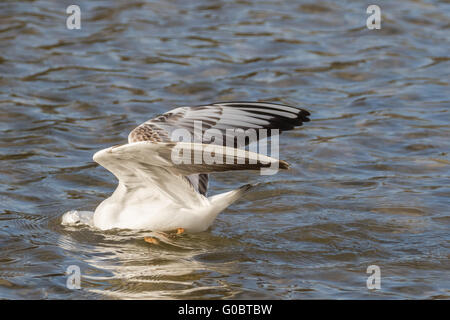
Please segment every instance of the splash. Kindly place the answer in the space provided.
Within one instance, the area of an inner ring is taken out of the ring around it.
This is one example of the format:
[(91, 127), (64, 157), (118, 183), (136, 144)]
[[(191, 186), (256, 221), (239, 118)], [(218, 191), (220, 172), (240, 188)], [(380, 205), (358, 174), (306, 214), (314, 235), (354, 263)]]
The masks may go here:
[(62, 219), (61, 224), (65, 226), (83, 225), (87, 225), (88, 226), (93, 227), (93, 218), (94, 212), (92, 211), (82, 211), (73, 210), (66, 212), (62, 217)]

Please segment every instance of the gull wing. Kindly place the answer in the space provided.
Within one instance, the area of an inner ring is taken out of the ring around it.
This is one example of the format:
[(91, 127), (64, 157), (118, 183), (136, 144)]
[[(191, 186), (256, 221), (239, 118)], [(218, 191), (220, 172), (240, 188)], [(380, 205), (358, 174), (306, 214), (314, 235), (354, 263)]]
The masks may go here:
[[(265, 102), (239, 102), (224, 102), (192, 107), (181, 107), (172, 110), (147, 121), (136, 128), (128, 136), (129, 143), (142, 141), (163, 142), (172, 142), (171, 137), (172, 133), (178, 129), (186, 129), (190, 133), (192, 137), (197, 133), (194, 128), (195, 121), (201, 121), (202, 126), (201, 137), (196, 137), (203, 140), (205, 131), (209, 129), (215, 129), (221, 131), (224, 138), (222, 143), (225, 143), (227, 138), (227, 129), (234, 129), (239, 128), (244, 130), (253, 129), (278, 129), (280, 132), (292, 129), (297, 126), (301, 126), (303, 122), (308, 122), (310, 113), (308, 111), (298, 108), (280, 104)], [(208, 186), (208, 174), (194, 174), (185, 177), (199, 193), (206, 195)], [(233, 136), (234, 147), (237, 148), (237, 141)], [(198, 140), (204, 143), (210, 143), (210, 141)], [(259, 132), (256, 130), (257, 138), (259, 139)], [(270, 137), (270, 130), (267, 132)]]
[[(129, 185), (138, 184), (147, 178), (151, 178), (151, 172), (156, 168), (170, 172), (171, 175), (207, 174), (207, 173), (242, 170), (257, 170), (276, 165), (283, 170), (288, 168), (287, 162), (260, 154), (238, 149), (223, 146), (193, 143), (180, 142), (176, 143), (155, 143), (147, 141), (140, 141), (119, 146), (107, 148), (97, 152), (93, 157), (94, 161), (98, 163), (113, 173), (122, 182)], [(139, 168), (142, 172), (148, 172), (148, 176), (140, 176), (132, 172), (135, 168)], [(210, 160), (207, 155), (214, 155)]]
[[(174, 131), (178, 129), (186, 129), (190, 133), (192, 137), (197, 133), (194, 126), (196, 122), (201, 122), (202, 126), (201, 137), (197, 137), (201, 139), (206, 130), (211, 129), (216, 129), (222, 132), (225, 138), (227, 129), (235, 129), (239, 128), (244, 130), (253, 129), (278, 129), (280, 132), (290, 130), (297, 126), (301, 126), (303, 122), (308, 122), (310, 113), (302, 109), (285, 105), (265, 102), (225, 102), (202, 106), (188, 107), (180, 107), (158, 116), (145, 122), (133, 130), (128, 137), (129, 142), (145, 141), (164, 142), (172, 141), (171, 136)], [(198, 140), (204, 143), (209, 143), (209, 141)]]
[[(241, 170), (257, 170), (275, 165), (282, 169), (288, 169), (288, 164), (284, 161), (240, 149), (230, 148), (222, 146), (181, 142), (175, 143), (156, 143), (148, 141), (142, 141), (109, 148), (97, 152), (93, 157), (94, 161), (98, 163), (115, 175), (121, 184), (130, 189), (142, 187), (147, 188), (151, 186), (165, 196), (176, 202), (184, 204), (194, 204), (205, 199), (184, 176), (217, 172)], [(214, 159), (207, 159), (205, 155), (214, 155)]]
[(148, 188), (152, 193), (159, 194), (163, 197), (171, 199), (172, 201), (181, 205), (189, 206), (193, 206), (204, 201), (204, 197), (199, 194), (183, 176), (172, 169), (170, 160), (159, 154), (167, 155), (167, 151), (163, 150), (167, 148), (167, 144), (162, 144), (147, 142), (140, 142), (103, 149), (94, 154), (93, 160), (111, 172), (127, 190), (132, 190), (140, 188)]
[[(141, 141), (101, 150), (94, 154), (93, 160), (115, 175), (119, 182), (128, 189), (145, 188), (153, 188), (165, 197), (169, 198), (173, 201), (181, 204), (194, 206), (206, 198), (184, 177), (192, 175), (202, 175), (214, 172), (241, 170), (257, 170), (275, 165), (282, 169), (288, 169), (288, 164), (284, 161), (268, 157), (264, 155), (237, 149), (214, 145), (180, 142), (176, 143), (168, 142), (155, 143), (148, 141)], [(207, 161), (205, 157), (201, 157), (200, 162), (195, 160), (196, 154), (206, 154), (214, 154), (215, 161)], [(222, 163), (219, 162), (222, 157)]]

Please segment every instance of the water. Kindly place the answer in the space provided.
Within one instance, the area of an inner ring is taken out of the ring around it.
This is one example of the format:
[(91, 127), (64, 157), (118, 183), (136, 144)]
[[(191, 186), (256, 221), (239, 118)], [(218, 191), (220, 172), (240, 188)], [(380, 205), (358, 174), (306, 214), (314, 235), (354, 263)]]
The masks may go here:
[[(82, 30), (66, 30), (66, 8), (71, 1), (2, 1), (0, 9), (0, 298), (66, 299), (189, 298), (307, 299), (312, 298), (450, 298), (449, 227), (450, 166), (449, 151), (449, 4), (445, 1), (377, 1), (382, 11), (381, 31), (366, 29), (366, 3), (358, 1), (224, 1), (220, 2), (202, 1), (79, 1), (82, 13)], [(291, 163), (292, 170), (268, 177), (247, 173), (215, 175), (210, 189), (214, 194), (251, 182), (262, 182), (256, 190), (221, 214), (208, 232), (176, 238), (173, 242), (153, 247), (142, 240), (148, 234), (125, 231), (100, 232), (86, 227), (62, 227), (61, 215), (68, 210), (92, 210), (113, 191), (117, 182), (109, 172), (93, 163), (92, 154), (103, 148), (125, 142), (128, 132), (138, 124), (173, 107), (231, 100), (265, 100), (301, 106), (312, 112), (312, 122), (282, 136), (280, 157)], [(66, 268), (77, 264), (82, 272), (81, 290), (66, 289)], [(381, 290), (371, 291), (366, 288), (368, 265), (378, 265), (381, 270)]]

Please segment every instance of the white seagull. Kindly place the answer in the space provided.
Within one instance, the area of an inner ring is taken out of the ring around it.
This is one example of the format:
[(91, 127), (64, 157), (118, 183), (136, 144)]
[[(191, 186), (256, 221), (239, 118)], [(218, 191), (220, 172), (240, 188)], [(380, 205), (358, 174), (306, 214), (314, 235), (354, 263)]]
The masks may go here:
[[(91, 221), (94, 227), (104, 230), (116, 228), (158, 231), (201, 232), (209, 228), (219, 213), (244, 195), (254, 185), (247, 184), (235, 190), (207, 197), (209, 173), (239, 170), (257, 170), (274, 165), (282, 169), (287, 169), (288, 165), (285, 161), (246, 151), (239, 152), (235, 141), (234, 147), (213, 144), (202, 139), (199, 143), (173, 141), (171, 137), (175, 130), (184, 129), (193, 136), (199, 134), (195, 130), (195, 123), (201, 121), (203, 134), (206, 130), (215, 129), (227, 136), (228, 129), (278, 129), (279, 132), (289, 130), (308, 121), (309, 112), (295, 107), (267, 102), (223, 102), (208, 105), (176, 108), (145, 122), (134, 129), (129, 135), (127, 144), (112, 147), (99, 151), (93, 156), (93, 160), (114, 174), (118, 180), (118, 185), (114, 193), (97, 207)], [(233, 161), (213, 162), (204, 160), (200, 163), (174, 161), (173, 156), (177, 148), (181, 150), (205, 151), (206, 147), (217, 156), (223, 157), (231, 155)], [(63, 222), (78, 222), (83, 219), (72, 211), (63, 215)]]

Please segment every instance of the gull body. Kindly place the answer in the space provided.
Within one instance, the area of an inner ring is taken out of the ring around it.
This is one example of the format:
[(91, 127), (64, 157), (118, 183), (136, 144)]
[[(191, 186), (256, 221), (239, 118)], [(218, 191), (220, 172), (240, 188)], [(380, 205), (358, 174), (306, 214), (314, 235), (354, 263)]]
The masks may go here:
[(174, 202), (168, 202), (166, 196), (162, 194), (157, 190), (153, 188), (141, 188), (130, 191), (124, 185), (119, 184), (112, 196), (102, 202), (97, 208), (95, 212), (93, 222), (96, 227), (102, 229), (120, 228), (123, 229), (143, 229), (161, 231), (167, 231), (176, 230), (180, 228), (192, 233), (205, 231), (210, 227), (217, 216), (220, 212), (240, 197), (245, 191), (236, 190), (214, 197), (208, 198), (199, 194), (197, 205), (189, 206)]

